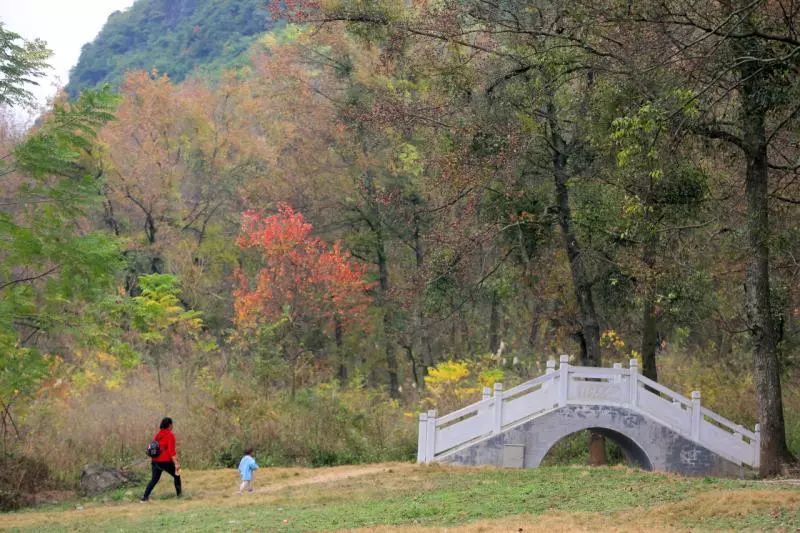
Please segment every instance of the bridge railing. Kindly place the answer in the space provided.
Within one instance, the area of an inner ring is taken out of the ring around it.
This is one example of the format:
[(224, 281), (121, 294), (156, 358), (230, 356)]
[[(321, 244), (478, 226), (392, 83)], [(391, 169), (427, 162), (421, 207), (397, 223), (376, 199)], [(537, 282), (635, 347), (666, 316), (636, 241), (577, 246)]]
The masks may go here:
[(628, 369), (616, 364), (611, 368), (570, 366), (567, 356), (561, 356), (558, 370), (554, 361), (548, 361), (546, 374), (505, 391), (500, 383), (495, 384), (493, 394), (489, 388), (484, 389), (482, 400), (441, 417), (433, 410), (420, 414), (418, 450), (418, 462), (427, 463), (486, 438), (501, 433), (510, 428), (556, 408), (572, 404), (620, 406), (636, 410), (735, 463), (758, 467), (760, 440), (758, 428), (753, 432), (701, 406), (701, 395), (697, 390), (688, 398), (640, 374), (637, 361), (632, 358)]

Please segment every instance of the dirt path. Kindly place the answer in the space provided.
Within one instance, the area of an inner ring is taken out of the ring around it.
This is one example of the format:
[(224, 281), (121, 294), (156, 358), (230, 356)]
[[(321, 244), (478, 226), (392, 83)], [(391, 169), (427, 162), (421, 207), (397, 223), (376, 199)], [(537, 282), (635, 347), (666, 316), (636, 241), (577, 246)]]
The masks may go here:
[(326, 483), (387, 472), (391, 473), (401, 471), (405, 469), (410, 470), (417, 465), (399, 463), (397, 464), (383, 464), (363, 466), (352, 466), (334, 467), (326, 470), (324, 474), (284, 482), (272, 483), (265, 487), (253, 490), (256, 493), (271, 493), (286, 489), (300, 486)]
[[(257, 474), (257, 482), (262, 485), (254, 490), (253, 498), (237, 496), (238, 474), (235, 470), (197, 471), (187, 471), (185, 475), (188, 498), (178, 501), (169, 496), (165, 499), (155, 498), (145, 505), (138, 503), (138, 492), (128, 495), (135, 500), (116, 503), (99, 501), (85, 502), (75, 501), (72, 508), (29, 509), (0, 516), (0, 530), (11, 528), (34, 527), (38, 524), (61, 524), (68, 529), (77, 524), (89, 525), (96, 521), (115, 517), (132, 520), (145, 514), (176, 510), (187, 511), (201, 507), (215, 506), (226, 507), (249, 506), (263, 498), (268, 499), (284, 490), (307, 486), (321, 485), (386, 473), (404, 473), (418, 467), (410, 463), (382, 463), (367, 465), (329, 467), (316, 469), (306, 468), (265, 468)], [(169, 495), (171, 491), (171, 482), (162, 480), (157, 490)]]

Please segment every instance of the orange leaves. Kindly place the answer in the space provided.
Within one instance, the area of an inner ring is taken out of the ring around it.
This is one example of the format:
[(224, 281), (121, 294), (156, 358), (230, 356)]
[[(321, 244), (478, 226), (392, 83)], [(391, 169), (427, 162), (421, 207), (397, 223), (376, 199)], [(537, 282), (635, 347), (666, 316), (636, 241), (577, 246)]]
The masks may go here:
[(236, 242), (241, 248), (260, 247), (264, 254), (273, 254), (283, 252), (293, 253), (300, 247), (314, 244), (315, 239), (309, 239), (309, 235), (313, 229), (311, 224), (306, 222), (302, 214), (294, 211), (288, 204), (279, 203), (279, 214), (264, 218), (257, 211), (248, 211), (243, 214), (242, 232)]
[(287, 204), (281, 203), (277, 215), (266, 216), (254, 211), (245, 212), (237, 244), (242, 248), (259, 250), (261, 258), (261, 267), (250, 280), (241, 269), (236, 274), (238, 286), (234, 293), (237, 324), (248, 328), (263, 322), (272, 323), (287, 315), (293, 326), (329, 329), (336, 321), (347, 324), (362, 317), (370, 302), (368, 292), (372, 286), (364, 280), (367, 267), (352, 260), (349, 254), (337, 243), (330, 247), (321, 239), (311, 236), (313, 227), (302, 215)]

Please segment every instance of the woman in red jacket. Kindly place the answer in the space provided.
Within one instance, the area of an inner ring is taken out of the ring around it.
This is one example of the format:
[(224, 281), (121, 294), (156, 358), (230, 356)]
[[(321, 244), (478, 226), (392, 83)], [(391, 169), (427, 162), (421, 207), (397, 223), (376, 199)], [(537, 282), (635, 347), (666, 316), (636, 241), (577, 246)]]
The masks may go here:
[(159, 443), (160, 454), (152, 459), (151, 465), (152, 471), (152, 476), (150, 481), (147, 486), (141, 501), (144, 502), (148, 501), (151, 492), (160, 479), (162, 472), (166, 472), (173, 477), (177, 496), (180, 497), (181, 493), (181, 488), (180, 465), (177, 454), (175, 434), (172, 432), (173, 422), (171, 418), (165, 417), (161, 422), (160, 427), (160, 431), (154, 436), (153, 440)]

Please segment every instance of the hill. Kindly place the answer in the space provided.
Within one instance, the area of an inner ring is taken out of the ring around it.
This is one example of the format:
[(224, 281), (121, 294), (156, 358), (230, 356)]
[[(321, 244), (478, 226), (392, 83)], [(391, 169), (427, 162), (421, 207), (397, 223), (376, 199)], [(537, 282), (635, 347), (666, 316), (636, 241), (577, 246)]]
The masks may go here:
[(78, 63), (71, 72), (67, 91), (74, 97), (80, 90), (104, 83), (118, 84), (126, 71), (134, 69), (155, 69), (170, 76), (174, 81), (181, 81), (197, 67), (212, 69), (236, 63), (259, 34), (267, 30), (271, 23), (265, 0), (137, 0), (127, 11), (112, 14), (95, 40), (83, 47)]
[(688, 478), (618, 468), (550, 467), (528, 470), (477, 469), (436, 466), (423, 467), (406, 463), (387, 463), (314, 469), (302, 468), (266, 468), (258, 472), (254, 494), (236, 495), (236, 471), (232, 470), (187, 471), (184, 475), (187, 495), (176, 503), (168, 480), (157, 487), (154, 501), (144, 505), (134, 501), (142, 488), (122, 490), (91, 501), (76, 501), (5, 515), (0, 528), (28, 531), (136, 531), (161, 529), (165, 524), (174, 529), (197, 531), (304, 531), (365, 529), (383, 531), (417, 531), (434, 527), (457, 531), (615, 530), (620, 531), (718, 529), (793, 530), (800, 526), (800, 492), (789, 482), (778, 483)]

